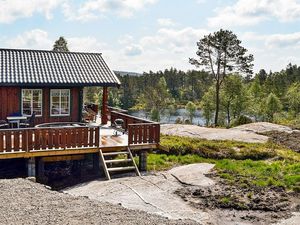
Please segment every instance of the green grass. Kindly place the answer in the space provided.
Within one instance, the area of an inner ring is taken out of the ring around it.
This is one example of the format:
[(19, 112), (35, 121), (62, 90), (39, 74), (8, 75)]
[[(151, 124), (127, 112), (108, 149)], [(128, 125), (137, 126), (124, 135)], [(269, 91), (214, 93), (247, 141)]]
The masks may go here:
[(300, 192), (300, 154), (284, 147), (270, 142), (263, 144), (258, 144), (244, 143), (232, 141), (211, 141), (199, 139), (171, 136), (162, 136), (161, 145), (168, 147), (171, 151), (167, 154), (148, 154), (148, 169), (154, 171), (170, 169), (175, 166), (196, 163), (206, 162), (215, 164), (215, 170), (219, 177), (231, 184), (245, 186), (252, 185), (262, 187), (282, 187), (288, 190), (292, 190)]
[(202, 156), (187, 154), (189, 155), (176, 155), (156, 154), (149, 154), (148, 157), (148, 170), (156, 171), (165, 170), (169, 169), (175, 166), (188, 164), (197, 163), (209, 162), (210, 163), (215, 163), (215, 160), (203, 158)]
[(205, 158), (220, 159), (230, 158), (231, 159), (248, 159), (259, 160), (272, 158), (276, 156), (287, 159), (291, 160), (300, 161), (300, 154), (276, 144), (272, 142), (262, 143), (248, 143), (233, 141), (215, 141), (194, 138), (174, 136), (163, 135), (161, 138), (161, 145), (167, 147), (170, 151), (169, 153), (173, 155), (178, 155), (195, 154), (201, 156)]
[(274, 186), (278, 187), (282, 187), (288, 190), (300, 191), (300, 162), (293, 162), (286, 160), (282, 160), (273, 162), (263, 161), (262, 160), (258, 161), (248, 159), (246, 160), (222, 159), (209, 159), (196, 155), (179, 155), (153, 154), (148, 154), (148, 169), (154, 171), (166, 170), (176, 166), (195, 163), (215, 163), (215, 169), (220, 177), (225, 180), (230, 184), (245, 186), (252, 185), (263, 187), (270, 187)]
[(273, 162), (260, 161), (246, 160), (236, 160), (224, 159), (216, 161), (216, 169), (222, 178), (226, 179), (229, 183), (243, 185), (249, 185), (249, 184), (262, 187), (269, 187), (273, 186), (296, 190), (300, 187), (300, 162), (289, 162), (285, 160)]

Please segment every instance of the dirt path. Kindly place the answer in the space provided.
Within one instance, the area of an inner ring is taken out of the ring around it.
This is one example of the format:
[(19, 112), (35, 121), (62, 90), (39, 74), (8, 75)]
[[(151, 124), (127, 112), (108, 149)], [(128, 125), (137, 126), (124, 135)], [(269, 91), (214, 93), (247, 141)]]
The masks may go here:
[(0, 225), (32, 225), (63, 225), (67, 224), (71, 225), (102, 224), (120, 224), (125, 225), (138, 224), (136, 225), (145, 224), (153, 225), (160, 224), (195, 224), (195, 222), (184, 220), (186, 221), (170, 220), (156, 215), (152, 215), (142, 211), (132, 210), (126, 209), (120, 206), (98, 201), (91, 200), (85, 197), (76, 197), (50, 190), (39, 184), (23, 179), (15, 179), (11, 180), (0, 180), (0, 196), (1, 200), (0, 209)]

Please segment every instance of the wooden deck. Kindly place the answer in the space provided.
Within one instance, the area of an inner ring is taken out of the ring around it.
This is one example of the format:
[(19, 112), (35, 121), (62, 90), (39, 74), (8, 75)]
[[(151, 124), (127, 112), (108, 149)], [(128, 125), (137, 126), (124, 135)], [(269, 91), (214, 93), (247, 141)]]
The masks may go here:
[(127, 115), (112, 110), (111, 115), (112, 124), (116, 118), (120, 118), (125, 121), (124, 126), (125, 134), (118, 132), (118, 135), (115, 135), (115, 130), (111, 127), (88, 126), (80, 127), (43, 128), (32, 128), (12, 129), (0, 130), (0, 159), (23, 158), (39, 157), (65, 155), (71, 155), (92, 153), (111, 151), (118, 151), (125, 150), (129, 145), (131, 150), (155, 149), (160, 147), (159, 142), (160, 124)]

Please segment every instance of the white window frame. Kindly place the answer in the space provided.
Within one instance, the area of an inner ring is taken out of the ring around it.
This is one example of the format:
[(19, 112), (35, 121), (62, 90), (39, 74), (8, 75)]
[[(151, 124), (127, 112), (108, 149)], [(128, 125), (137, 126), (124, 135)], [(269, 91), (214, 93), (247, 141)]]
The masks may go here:
[[(53, 117), (57, 117), (70, 116), (71, 110), (71, 104), (70, 106), (71, 100), (71, 94), (70, 89), (50, 89), (50, 116)], [(68, 91), (69, 97), (68, 105), (69, 107), (69, 111), (68, 109), (69, 113), (67, 114), (61, 114), (61, 92), (64, 91)], [(52, 92), (55, 91), (60, 91), (60, 94), (59, 99), (60, 97), (59, 103), (59, 107), (60, 113), (58, 114), (52, 114)]]
[(41, 91), (41, 114), (37, 114), (34, 116), (38, 117), (42, 117), (43, 113), (43, 89), (35, 89), (23, 88), (25, 89), (21, 89), (21, 114), (24, 116), (30, 117), (33, 113), (33, 94), (32, 97), (30, 105), (31, 103), (31, 115), (25, 115), (23, 112), (23, 103), (24, 91), (32, 91), (30, 92), (37, 91)]

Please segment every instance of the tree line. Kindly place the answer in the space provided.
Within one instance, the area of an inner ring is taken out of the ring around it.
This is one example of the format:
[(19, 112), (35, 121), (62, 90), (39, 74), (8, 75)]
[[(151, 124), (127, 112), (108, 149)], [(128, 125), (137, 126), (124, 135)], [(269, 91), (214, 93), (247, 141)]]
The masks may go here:
[[(109, 105), (125, 109), (140, 110), (144, 110), (148, 112), (151, 119), (159, 120), (161, 113), (173, 115), (177, 108), (186, 108), (189, 114), (189, 120), (191, 121), (197, 108), (201, 110), (207, 126), (214, 125), (214, 119), (216, 106), (215, 89), (215, 83), (212, 76), (208, 72), (192, 70), (186, 72), (173, 68), (163, 71), (145, 73), (140, 76), (128, 76), (130, 75), (119, 76), (121, 83), (120, 89), (111, 88), (109, 92)], [(300, 108), (300, 66), (289, 64), (287, 67), (279, 72), (267, 72), (263, 69), (251, 77), (236, 73), (230, 74), (224, 78), (220, 92), (220, 105), (219, 126), (230, 126), (247, 122), (250, 118), (254, 121), (268, 121), (272, 122), (285, 121), (291, 121), (299, 118)], [(86, 93), (86, 102), (94, 102), (101, 103), (101, 88), (92, 87)]]
[[(150, 71), (139, 76), (122, 75), (117, 74), (121, 82), (120, 89), (111, 88), (109, 94), (109, 105), (126, 109), (146, 111), (153, 120), (159, 121), (162, 113), (174, 116), (177, 108), (185, 108), (189, 117), (189, 122), (192, 122), (196, 109), (200, 109), (207, 126), (232, 126), (253, 121), (265, 121), (285, 123), (297, 123), (299, 119), (300, 107), (300, 66), (288, 64), (286, 68), (278, 72), (266, 72), (263, 68), (256, 74), (252, 76), (253, 57), (245, 48), (241, 46), (241, 42), (233, 32), (223, 29), (205, 36), (197, 42), (196, 58), (190, 58), (190, 63), (196, 66), (198, 70), (183, 71), (172, 68), (156, 72)], [(102, 95), (101, 88), (97, 87), (85, 88), (84, 102), (101, 104)], [(53, 51), (69, 51), (66, 40), (62, 36), (53, 45)]]

